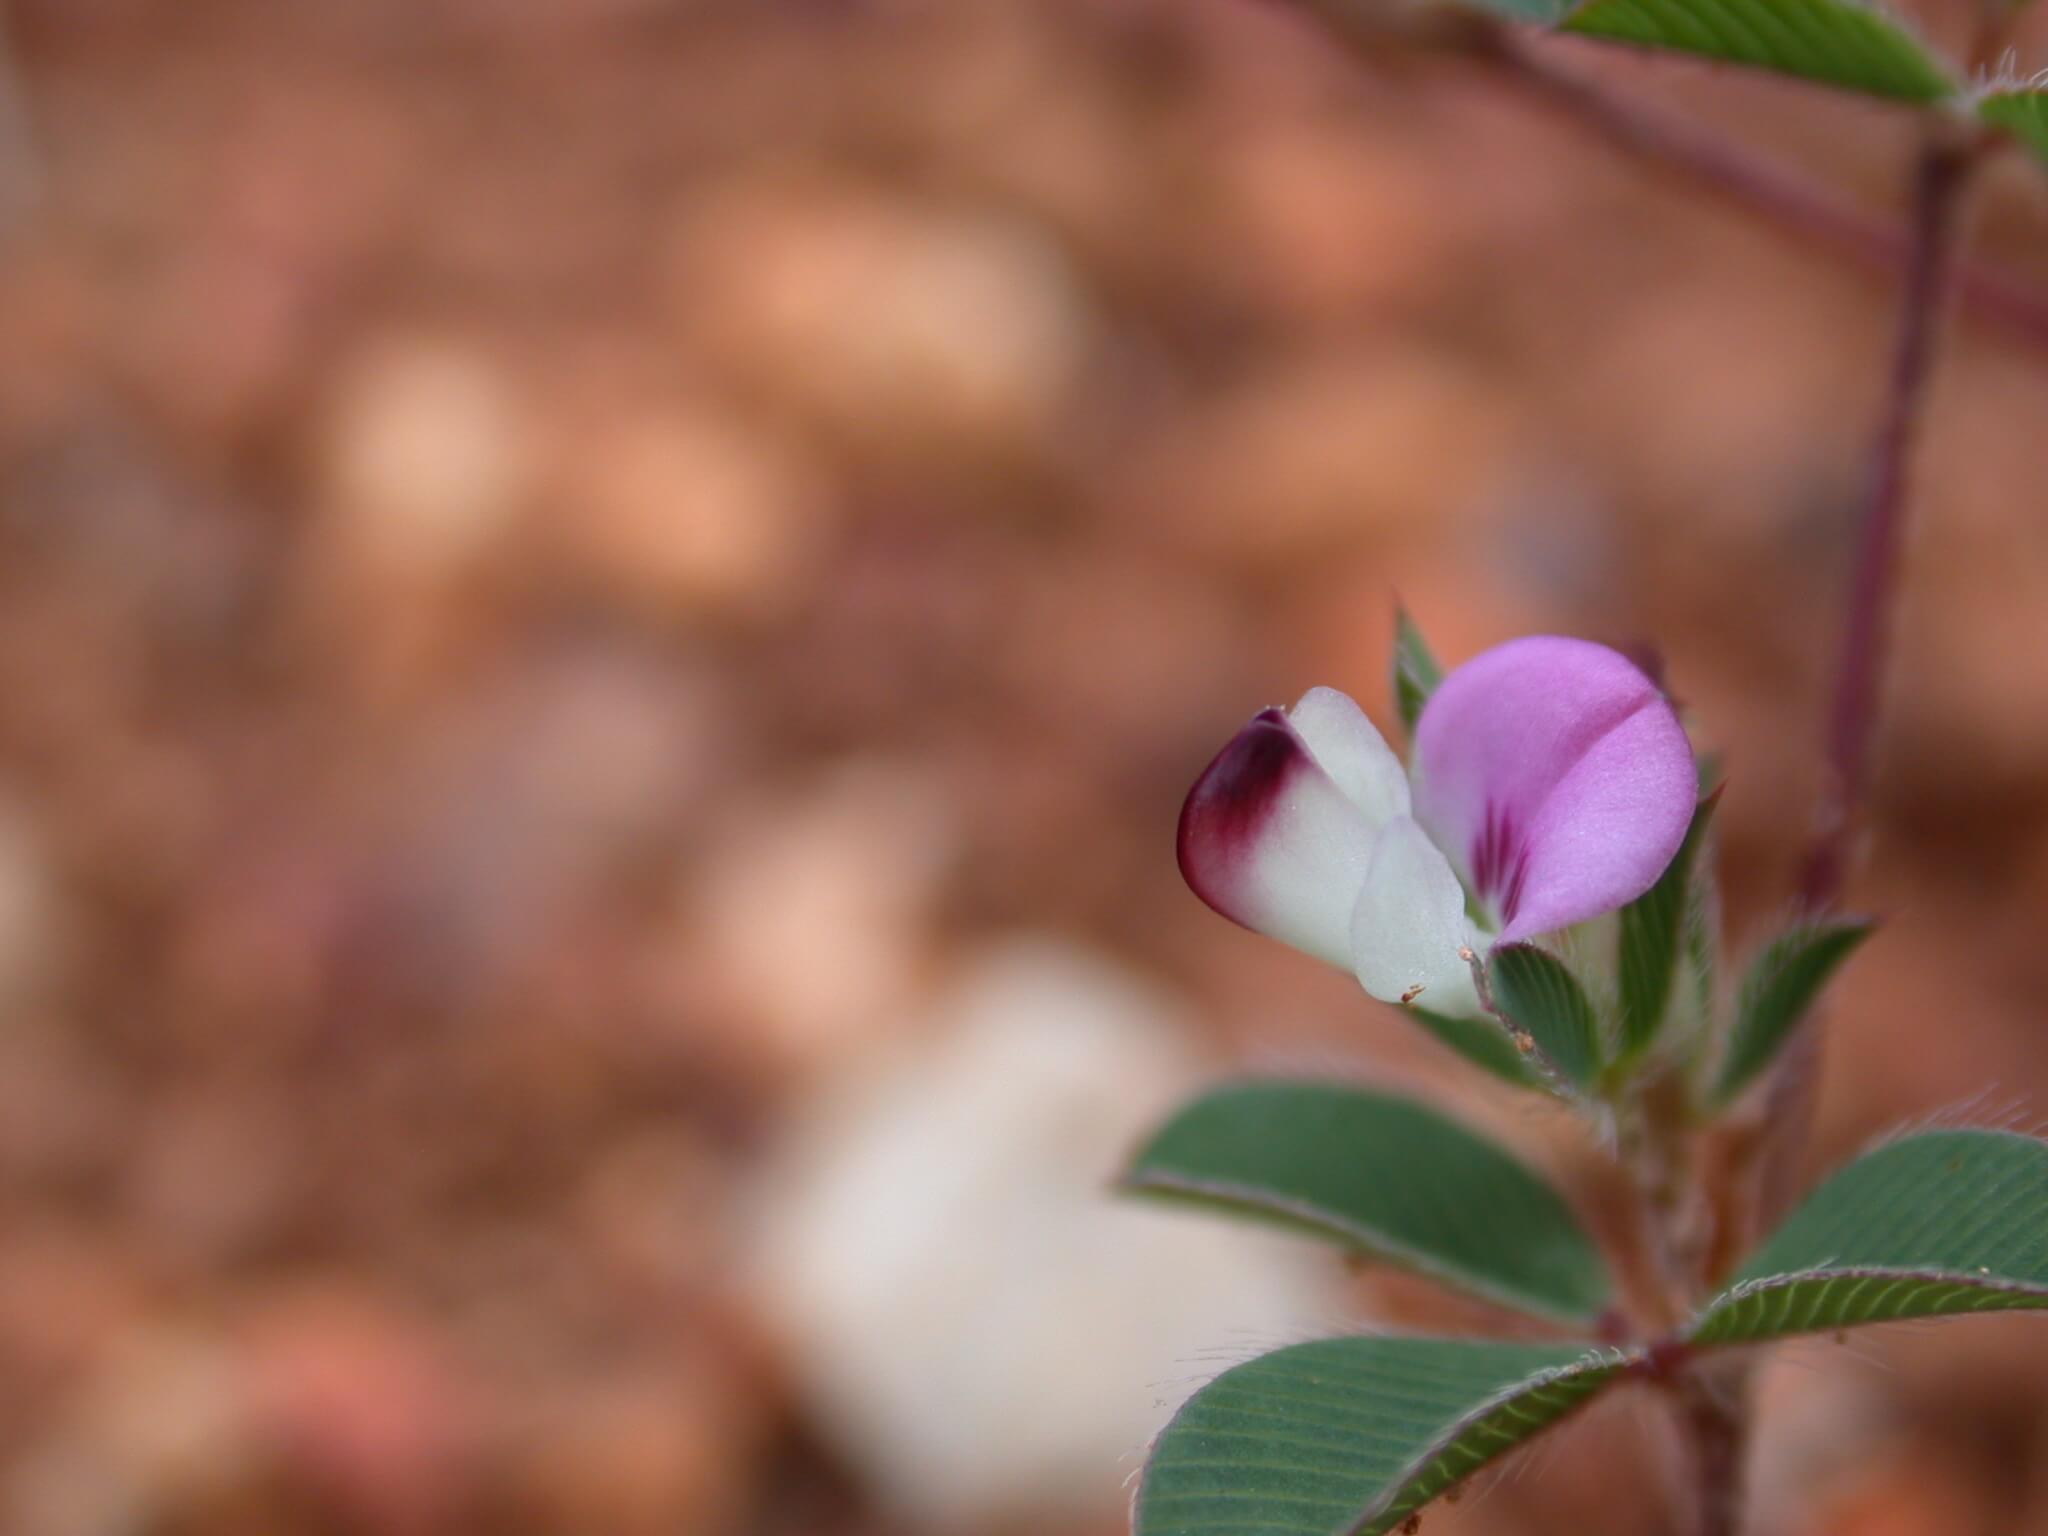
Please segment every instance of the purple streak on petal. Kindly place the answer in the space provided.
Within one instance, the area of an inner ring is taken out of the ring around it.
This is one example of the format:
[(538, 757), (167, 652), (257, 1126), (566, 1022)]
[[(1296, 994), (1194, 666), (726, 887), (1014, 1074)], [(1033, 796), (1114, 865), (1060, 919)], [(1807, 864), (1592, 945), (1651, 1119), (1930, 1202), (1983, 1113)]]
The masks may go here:
[(1198, 779), (1182, 808), (1178, 832), (1178, 863), (1189, 885), (1202, 900), (1231, 920), (1347, 969), (1351, 967), (1349, 922), (1372, 843), (1373, 826), (1318, 763), (1283, 711), (1272, 708), (1255, 717), (1223, 750)]
[(1619, 907), (1646, 891), (1677, 851), (1696, 801), (1697, 779), (1689, 744), (1674, 712), (1650, 680), (1621, 654), (1589, 642), (1560, 637), (1527, 637), (1482, 653), (1443, 679), (1416, 726), (1415, 813), (1501, 924), (1504, 943), (1579, 922)]

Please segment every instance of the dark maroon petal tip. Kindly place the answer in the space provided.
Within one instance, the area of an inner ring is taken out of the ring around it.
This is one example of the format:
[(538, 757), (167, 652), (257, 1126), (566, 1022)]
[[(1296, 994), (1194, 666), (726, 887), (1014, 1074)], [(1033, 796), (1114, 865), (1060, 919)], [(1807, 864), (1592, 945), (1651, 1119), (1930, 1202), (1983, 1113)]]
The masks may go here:
[(1269, 708), (1260, 712), (1222, 749), (1198, 778), (1182, 806), (1177, 829), (1177, 860), (1186, 883), (1204, 902), (1233, 921), (1246, 922), (1235, 901), (1236, 877), (1288, 778), (1313, 761), (1281, 708)]

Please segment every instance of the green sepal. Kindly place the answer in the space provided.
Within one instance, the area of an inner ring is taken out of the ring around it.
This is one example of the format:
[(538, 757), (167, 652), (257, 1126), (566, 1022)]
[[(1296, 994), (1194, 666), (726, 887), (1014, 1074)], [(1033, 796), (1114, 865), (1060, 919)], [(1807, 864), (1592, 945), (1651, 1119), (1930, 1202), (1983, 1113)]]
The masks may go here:
[(1526, 1033), (1542, 1057), (1576, 1087), (1591, 1087), (1601, 1072), (1603, 1057), (1597, 1019), (1591, 1002), (1578, 980), (1558, 957), (1532, 943), (1496, 945), (1488, 960), (1488, 979), (1494, 1000), (1512, 1026)]
[(1404, 727), (1411, 737), (1424, 706), (1442, 678), (1442, 671), (1415, 622), (1404, 607), (1397, 607), (1392, 662), (1392, 689), (1397, 711)]
[(1471, 1017), (1441, 1014), (1416, 1004), (1400, 1005), (1401, 1010), (1448, 1048), (1499, 1079), (1521, 1088), (1541, 1089), (1546, 1086), (1500, 1022), (1489, 1017)]
[(1621, 910), (1618, 947), (1620, 1029), (1619, 1062), (1632, 1063), (1653, 1045), (1671, 1011), (1673, 988), (1683, 961), (1688, 918), (1695, 899), (1694, 878), (1700, 848), (1705, 842), (1719, 798), (1718, 790), (1699, 802), (1677, 853), (1649, 891)]

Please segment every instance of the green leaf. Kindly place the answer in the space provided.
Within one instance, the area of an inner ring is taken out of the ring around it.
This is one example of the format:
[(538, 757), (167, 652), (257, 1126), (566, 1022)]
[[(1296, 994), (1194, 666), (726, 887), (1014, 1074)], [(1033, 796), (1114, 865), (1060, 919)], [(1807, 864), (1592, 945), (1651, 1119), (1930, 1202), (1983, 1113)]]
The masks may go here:
[(2048, 1143), (2002, 1131), (1954, 1130), (1914, 1135), (1869, 1152), (1824, 1182), (1741, 1270), (1733, 1287), (1706, 1307), (1689, 1332), (1702, 1345), (1737, 1344), (1870, 1323), (2002, 1310), (2048, 1308)]
[[(1694, 881), (1685, 911), (1681, 940), (1682, 964), (1673, 1016), (1695, 1042), (1706, 1038), (1716, 1018), (1721, 940), (1719, 887), (1710, 866), (1705, 878)], [(1703, 846), (1695, 858), (1714, 859), (1714, 840), (1711, 822), (1705, 830)], [(1719, 783), (1702, 794), (1719, 796)]]
[(1736, 1015), (1714, 1093), (1715, 1103), (1727, 1104), (1770, 1063), (1836, 970), (1872, 931), (1872, 923), (1858, 919), (1840, 919), (1798, 927), (1776, 937), (1752, 965), (1743, 982)]
[(1223, 1086), (1180, 1110), (1137, 1155), (1122, 1184), (1135, 1193), (1197, 1203), (1321, 1236), (1506, 1306), (1565, 1321), (1589, 1322), (1606, 1306), (1610, 1287), (1601, 1257), (1564, 1202), (1545, 1182), (1504, 1150), (1423, 1104), (1398, 1096), (1327, 1083), (1258, 1082)]
[(1718, 796), (1700, 801), (1679, 850), (1651, 890), (1620, 911), (1619, 980), (1622, 1031), (1621, 1054), (1623, 1060), (1633, 1059), (1654, 1043), (1669, 1010), (1674, 979), (1678, 971), (1684, 929), (1692, 896), (1692, 873), (1718, 801)]
[(2009, 132), (2041, 159), (2048, 160), (2048, 90), (2012, 88), (1993, 92), (1979, 99), (1975, 107), (1981, 119)]
[(1584, 1088), (1594, 1081), (1602, 1064), (1597, 1022), (1589, 999), (1572, 973), (1556, 956), (1530, 943), (1495, 946), (1488, 962), (1489, 981), (1495, 1001), (1512, 1024), (1528, 1034), (1544, 1057), (1571, 1082)]
[(1505, 1081), (1523, 1088), (1541, 1088), (1543, 1084), (1500, 1023), (1490, 1018), (1472, 1018), (1437, 1013), (1415, 1004), (1403, 1005), (1401, 1011), (1419, 1023), (1445, 1045), (1478, 1066)]
[(1393, 657), (1393, 689), (1396, 706), (1404, 727), (1412, 735), (1424, 705), (1441, 680), (1442, 672), (1420, 631), (1405, 608), (1397, 608)]
[(1547, 24), (1557, 22), (1569, 8), (1570, 0), (1466, 0), (1471, 8), (1488, 12), (1512, 21), (1530, 22)]
[(1565, 31), (1763, 69), (1881, 97), (1930, 103), (1952, 96), (1957, 88), (1947, 69), (1902, 26), (1855, 0), (1586, 0), (1562, 26)]
[(1283, 1348), (1226, 1372), (1188, 1400), (1155, 1442), (1135, 1501), (1132, 1536), (1382, 1536), (1460, 1480), (1556, 1423), (1609, 1385), (1630, 1362), (1615, 1352), (1420, 1338), (1341, 1338)]

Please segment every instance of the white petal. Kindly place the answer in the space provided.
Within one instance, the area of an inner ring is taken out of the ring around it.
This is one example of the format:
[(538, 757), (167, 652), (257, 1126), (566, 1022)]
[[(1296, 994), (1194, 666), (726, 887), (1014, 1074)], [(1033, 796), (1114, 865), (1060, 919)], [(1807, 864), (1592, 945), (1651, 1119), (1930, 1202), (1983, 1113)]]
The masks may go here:
[(1406, 769), (1370, 720), (1349, 696), (1329, 687), (1315, 687), (1304, 694), (1289, 713), (1290, 722), (1318, 763), (1375, 829), (1410, 811), (1410, 791)]
[(1220, 753), (1197, 782), (1182, 810), (1179, 832), (1179, 865), (1197, 895), (1231, 919), (1340, 967), (1351, 968), (1351, 918), (1374, 841), (1373, 828), (1311, 754), (1286, 716), (1276, 709), (1263, 712)]
[(1363, 988), (1383, 1001), (1412, 1003), (1446, 1015), (1476, 1017), (1482, 1013), (1467, 962), (1459, 954), (1463, 947), (1482, 948), (1485, 940), (1466, 915), (1464, 890), (1446, 858), (1413, 818), (1403, 815), (1388, 822), (1376, 838), (1350, 923), (1353, 966)]

